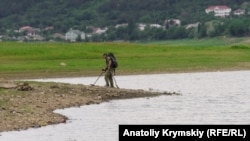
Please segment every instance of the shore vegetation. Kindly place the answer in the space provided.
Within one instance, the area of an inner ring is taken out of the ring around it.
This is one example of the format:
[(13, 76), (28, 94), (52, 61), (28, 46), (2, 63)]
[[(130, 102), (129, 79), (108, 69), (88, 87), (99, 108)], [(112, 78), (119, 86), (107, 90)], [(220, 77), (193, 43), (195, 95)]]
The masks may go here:
[(98, 75), (105, 64), (101, 54), (108, 52), (112, 52), (116, 55), (119, 65), (119, 66), (116, 70), (116, 75), (133, 74), (158, 73), (182, 72), (231, 70), (246, 69), (250, 68), (250, 38), (215, 38), (213, 39), (205, 39), (189, 40), (191, 39), (150, 42), (112, 42), (90, 43), (62, 43), (57, 42), (47, 43), (41, 42), (37, 43), (15, 42), (0, 42), (0, 75), (4, 78), (28, 78), (59, 77), (82, 76)]

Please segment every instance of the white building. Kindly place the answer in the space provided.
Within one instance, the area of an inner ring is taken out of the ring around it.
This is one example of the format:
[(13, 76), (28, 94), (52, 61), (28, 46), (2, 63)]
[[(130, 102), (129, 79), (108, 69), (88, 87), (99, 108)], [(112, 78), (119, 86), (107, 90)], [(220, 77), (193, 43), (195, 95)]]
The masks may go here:
[(70, 29), (65, 35), (65, 40), (68, 40), (73, 42), (76, 41), (76, 40), (79, 36), (83, 41), (85, 38), (85, 33), (78, 30), (76, 30)]
[(162, 28), (164, 27), (158, 24), (145, 24), (141, 23), (137, 25), (139, 26), (138, 27), (140, 31), (144, 31), (147, 25), (148, 26), (151, 28)]
[(100, 34), (98, 35), (102, 34), (107, 33), (105, 32), (109, 29), (106, 27), (102, 29), (101, 28), (97, 28), (95, 32), (94, 30), (94, 34)]
[(244, 15), (245, 14), (245, 10), (239, 9), (238, 9), (233, 12), (234, 14), (235, 15), (239, 15), (237, 16), (241, 15)]
[(189, 24), (185, 27), (187, 28), (185, 29), (196, 28), (199, 26), (200, 22), (196, 22), (196, 23)]
[(232, 9), (230, 7), (226, 6), (211, 6), (209, 7), (204, 11), (208, 14), (212, 12), (214, 12), (214, 16), (219, 17), (224, 17), (229, 16)]

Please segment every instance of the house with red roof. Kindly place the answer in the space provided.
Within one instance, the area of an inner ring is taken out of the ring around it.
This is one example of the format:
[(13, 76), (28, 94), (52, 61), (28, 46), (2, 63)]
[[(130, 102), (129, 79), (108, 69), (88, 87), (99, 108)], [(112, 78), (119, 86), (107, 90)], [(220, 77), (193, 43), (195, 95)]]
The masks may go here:
[(245, 14), (245, 10), (239, 9), (238, 9), (233, 12), (234, 14), (235, 15), (239, 15), (237, 16)]
[(19, 31), (20, 32), (24, 32), (29, 36), (34, 36), (38, 35), (38, 33), (40, 30), (36, 28), (28, 26), (24, 26), (20, 28)]
[(223, 5), (219, 5), (217, 6), (211, 6), (206, 9), (205, 10), (206, 13), (208, 14), (212, 12), (214, 13), (214, 16), (219, 17), (225, 17), (229, 16), (232, 10), (230, 7)]

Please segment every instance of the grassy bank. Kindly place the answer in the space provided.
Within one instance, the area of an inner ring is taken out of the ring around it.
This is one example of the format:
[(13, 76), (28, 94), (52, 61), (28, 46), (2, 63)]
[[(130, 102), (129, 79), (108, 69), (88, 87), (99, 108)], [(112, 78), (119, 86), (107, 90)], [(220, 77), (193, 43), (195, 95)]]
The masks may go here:
[(164, 41), (159, 42), (121, 43), (111, 43), (107, 42), (103, 43), (28, 43), (6, 42), (0, 42), (0, 73), (1, 77), (13, 78), (24, 77), (29, 78), (34, 76), (37, 77), (44, 77), (77, 76), (98, 75), (104, 66), (104, 61), (101, 55), (105, 52), (112, 52), (117, 56), (119, 63), (119, 67), (117, 70), (117, 74), (128, 74), (177, 72), (200, 71), (223, 70), (227, 70), (250, 69), (250, 45), (248, 45), (248, 39), (239, 38), (237, 39), (232, 39), (220, 38), (218, 39), (186, 40)]

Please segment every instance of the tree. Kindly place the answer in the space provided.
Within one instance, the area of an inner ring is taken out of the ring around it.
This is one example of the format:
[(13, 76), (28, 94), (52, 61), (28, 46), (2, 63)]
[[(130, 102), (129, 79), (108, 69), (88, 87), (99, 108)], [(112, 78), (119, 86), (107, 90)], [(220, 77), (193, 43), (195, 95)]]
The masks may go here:
[(82, 40), (80, 35), (78, 35), (76, 39), (76, 42), (81, 42)]
[(135, 22), (136, 21), (130, 18), (128, 24), (127, 31), (128, 37), (129, 35), (129, 40), (136, 40), (137, 38), (137, 26)]
[(238, 19), (232, 20), (232, 23), (231, 21), (228, 27), (229, 33), (233, 36), (243, 36), (249, 34), (249, 30), (247, 25), (248, 24), (244, 23), (244, 21)]
[(214, 37), (219, 35), (223, 32), (220, 30), (223, 23), (224, 22), (222, 22), (218, 20), (212, 20), (214, 21), (210, 21), (205, 23), (206, 31), (206, 35), (209, 37)]
[(189, 37), (187, 36), (187, 32), (185, 28), (183, 27), (171, 26), (173, 27), (170, 27), (167, 31), (167, 38), (170, 39), (177, 39)]

